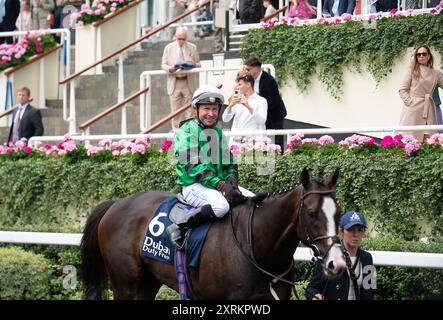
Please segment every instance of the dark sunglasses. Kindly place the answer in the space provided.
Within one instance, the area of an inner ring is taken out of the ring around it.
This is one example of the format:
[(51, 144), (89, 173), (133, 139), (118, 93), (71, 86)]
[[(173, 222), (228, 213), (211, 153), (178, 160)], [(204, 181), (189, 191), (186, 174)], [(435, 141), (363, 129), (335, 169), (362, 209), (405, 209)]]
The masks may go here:
[(241, 77), (240, 76), (239, 80), (242, 80), (246, 82), (254, 82), (254, 78), (253, 77), (249, 75), (246, 75)]
[(417, 53), (416, 56), (418, 57), (423, 56), (424, 57), (428, 56), (428, 53), (426, 52), (422, 52), (424, 53)]

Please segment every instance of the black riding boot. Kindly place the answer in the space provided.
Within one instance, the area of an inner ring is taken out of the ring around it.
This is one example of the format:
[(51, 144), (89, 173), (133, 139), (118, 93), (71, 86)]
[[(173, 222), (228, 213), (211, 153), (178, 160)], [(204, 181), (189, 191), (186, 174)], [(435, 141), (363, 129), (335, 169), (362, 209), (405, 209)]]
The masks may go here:
[(195, 208), (189, 213), (180, 221), (176, 221), (167, 228), (167, 231), (169, 235), (171, 240), (178, 248), (182, 248), (185, 234), (188, 228), (194, 228), (206, 222), (211, 220), (216, 217), (210, 204), (197, 208)]
[(216, 217), (212, 208), (211, 205), (208, 204), (201, 207), (197, 208), (196, 208), (189, 213), (180, 221), (176, 221), (176, 223), (179, 227), (184, 228), (194, 228), (206, 222), (211, 220)]

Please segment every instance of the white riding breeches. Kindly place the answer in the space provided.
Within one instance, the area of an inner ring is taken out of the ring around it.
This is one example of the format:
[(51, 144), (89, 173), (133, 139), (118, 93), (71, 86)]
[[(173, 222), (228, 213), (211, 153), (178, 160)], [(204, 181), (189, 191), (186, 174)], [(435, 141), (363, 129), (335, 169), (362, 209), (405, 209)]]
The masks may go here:
[[(187, 203), (195, 207), (202, 207), (203, 205), (210, 204), (213, 210), (215, 215), (219, 218), (223, 217), (229, 210), (229, 204), (225, 198), (218, 190), (209, 188), (197, 183), (191, 185), (183, 187), (182, 192), (183, 196)], [(247, 197), (253, 197), (255, 194), (248, 190), (239, 186), (239, 188), (243, 195)]]

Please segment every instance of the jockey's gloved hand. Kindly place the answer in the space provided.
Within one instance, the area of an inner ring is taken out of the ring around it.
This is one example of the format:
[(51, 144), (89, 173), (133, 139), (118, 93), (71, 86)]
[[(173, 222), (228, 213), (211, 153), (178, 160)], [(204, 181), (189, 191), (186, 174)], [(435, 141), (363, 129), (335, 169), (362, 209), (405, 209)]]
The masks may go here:
[(217, 188), (231, 205), (234, 205), (240, 203), (244, 201), (246, 197), (244, 197), (240, 190), (239, 190), (237, 186), (231, 185), (233, 184), (227, 181), (221, 181), (217, 186)]
[(230, 176), (226, 181), (226, 182), (231, 183), (234, 187), (238, 188), (238, 181), (236, 177), (234, 176)]

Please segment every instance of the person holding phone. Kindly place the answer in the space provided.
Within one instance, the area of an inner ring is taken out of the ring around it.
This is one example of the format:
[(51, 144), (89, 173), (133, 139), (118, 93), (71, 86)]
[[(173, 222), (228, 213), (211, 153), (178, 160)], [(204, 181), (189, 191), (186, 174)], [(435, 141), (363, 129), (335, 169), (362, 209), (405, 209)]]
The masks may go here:
[[(231, 131), (241, 131), (266, 130), (265, 122), (266, 123), (268, 105), (266, 99), (258, 95), (253, 89), (254, 83), (254, 78), (249, 75), (245, 75), (240, 77), (235, 91), (233, 96), (229, 99), (229, 103), (222, 116), (223, 122), (228, 122), (234, 119)], [(244, 142), (244, 138), (240, 136), (238, 137), (232, 137), (230, 141), (230, 145)]]

